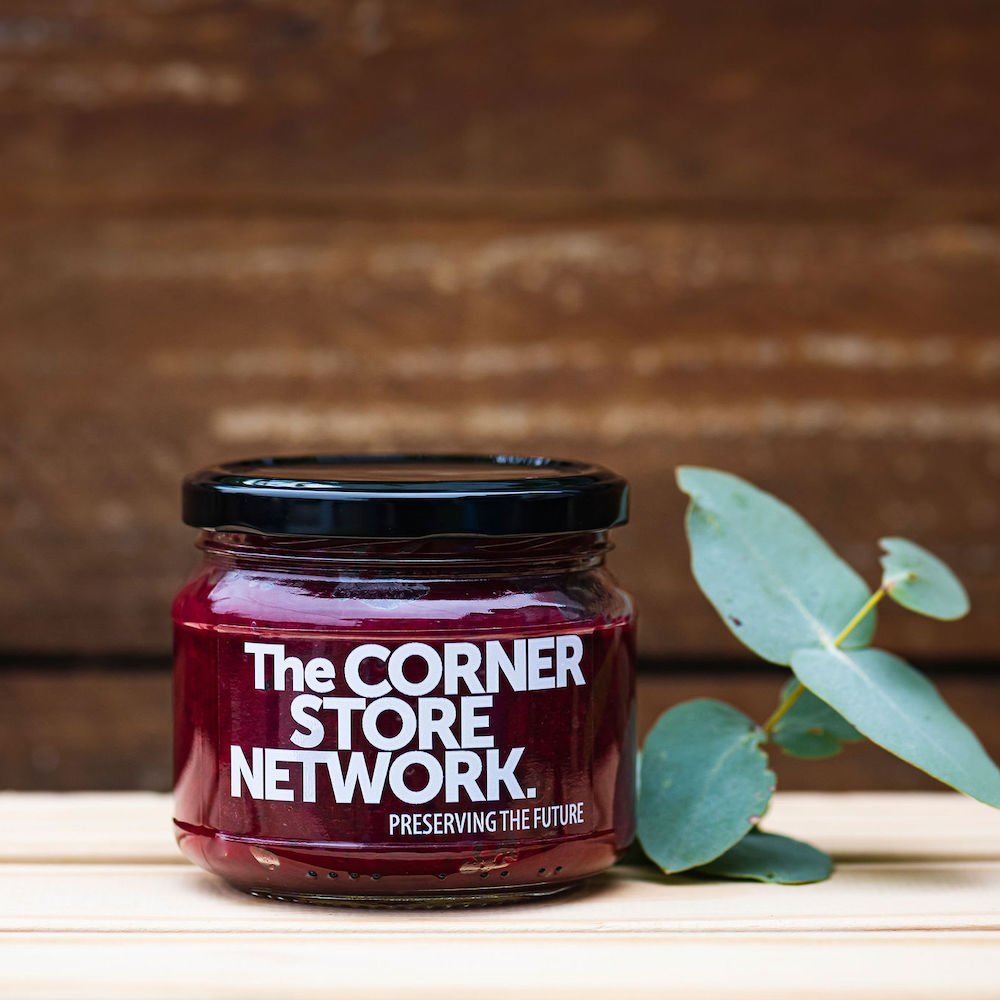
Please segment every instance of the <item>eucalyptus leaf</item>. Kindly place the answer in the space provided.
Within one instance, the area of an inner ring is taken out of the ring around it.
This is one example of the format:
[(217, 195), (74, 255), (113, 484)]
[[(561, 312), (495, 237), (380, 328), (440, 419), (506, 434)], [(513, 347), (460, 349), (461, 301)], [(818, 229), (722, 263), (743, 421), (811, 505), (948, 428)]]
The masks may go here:
[(652, 863), (646, 855), (641, 846), (638, 840), (634, 840), (626, 849), (617, 864), (630, 867), (641, 867), (652, 866)]
[[(706, 468), (680, 467), (676, 475), (680, 489), (692, 499), (685, 519), (695, 579), (726, 625), (743, 644), (768, 661), (788, 665), (795, 650), (829, 645), (869, 597), (869, 589), (861, 577), (831, 549), (819, 534), (789, 506), (734, 475)], [(858, 649), (870, 643), (876, 621), (872, 612), (851, 633), (844, 646)]]
[(968, 613), (970, 605), (966, 590), (947, 564), (919, 545), (902, 538), (882, 538), (880, 544), (886, 554), (880, 559), (883, 569), (882, 586), (893, 600), (912, 611), (941, 620), (956, 620)]
[(830, 648), (822, 650), (808, 649), (798, 650), (792, 658), (792, 670), (804, 685), (856, 727), (864, 736), (939, 780), (987, 804), (1000, 807), (1000, 770), (987, 754), (974, 734), (949, 708), (930, 681), (901, 658), (879, 649), (852, 651)]
[(704, 875), (722, 878), (784, 884), (805, 884), (825, 880), (833, 872), (833, 862), (829, 856), (815, 847), (788, 837), (752, 829), (741, 841), (715, 860), (694, 870), (693, 874)]
[[(838, 713), (808, 690), (804, 690), (792, 707), (778, 722), (771, 733), (772, 742), (780, 746), (786, 755), (809, 759), (821, 759), (833, 756), (841, 751), (843, 744), (857, 742), (863, 739), (862, 735)], [(783, 687), (781, 695), (783, 701), (800, 682), (793, 679)]]
[(666, 873), (678, 872), (712, 861), (742, 839), (764, 814), (774, 789), (775, 779), (762, 746), (763, 734), (750, 718), (729, 705), (708, 698), (679, 704), (662, 715), (647, 737), (643, 751), (638, 809), (638, 838), (646, 854)]

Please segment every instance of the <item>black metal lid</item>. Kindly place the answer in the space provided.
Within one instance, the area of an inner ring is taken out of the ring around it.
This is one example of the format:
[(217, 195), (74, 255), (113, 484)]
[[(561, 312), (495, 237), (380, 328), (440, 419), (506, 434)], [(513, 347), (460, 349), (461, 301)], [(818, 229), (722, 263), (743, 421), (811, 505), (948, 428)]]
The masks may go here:
[(625, 479), (600, 466), (556, 459), (508, 456), (392, 454), (388, 455), (279, 456), (226, 463), (204, 469), (185, 479), (183, 487), (183, 520), (188, 524), (200, 528), (250, 530), (267, 534), (408, 538), (435, 535), (518, 535), (603, 530), (627, 521), (628, 489)]

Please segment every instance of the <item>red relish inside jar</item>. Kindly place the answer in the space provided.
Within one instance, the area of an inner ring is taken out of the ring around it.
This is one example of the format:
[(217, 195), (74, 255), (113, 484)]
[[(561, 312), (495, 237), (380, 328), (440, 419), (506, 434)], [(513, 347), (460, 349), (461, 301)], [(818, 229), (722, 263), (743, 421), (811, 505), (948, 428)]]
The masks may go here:
[(609, 529), (628, 519), (625, 480), (599, 466), (540, 458), (398, 455), (281, 457), (224, 464), (195, 473), (184, 484), (184, 521), (199, 528), (203, 561), (175, 599), (175, 828), (182, 851), (197, 864), (252, 893), (314, 902), (452, 905), (551, 895), (611, 866), (634, 837), (635, 740), (633, 602), (605, 568)]

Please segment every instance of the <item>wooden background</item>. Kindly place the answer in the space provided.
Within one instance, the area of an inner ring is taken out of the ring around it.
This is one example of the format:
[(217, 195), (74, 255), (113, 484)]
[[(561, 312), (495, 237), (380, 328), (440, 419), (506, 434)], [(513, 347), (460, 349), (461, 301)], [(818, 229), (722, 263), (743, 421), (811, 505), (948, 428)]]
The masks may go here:
[[(719, 694), (741, 679), (714, 666), (743, 656), (691, 582), (672, 467), (683, 461), (717, 465), (746, 475), (797, 505), (870, 580), (877, 579), (877, 537), (902, 533), (930, 546), (958, 567), (975, 600), (968, 622), (951, 627), (886, 610), (879, 641), (957, 671), (971, 663), (969, 706), (987, 722), (1000, 706), (995, 680), (1000, 594), (1000, 7), (993, 2), (894, 0), (831, 2), (403, 2), (60, 2), (0, 0), (0, 420), (0, 650), (6, 725), (0, 730), (1, 784), (162, 785), (166, 779), (102, 757), (79, 713), (103, 704), (116, 761), (144, 744), (165, 755), (164, 677), (169, 599), (193, 560), (192, 533), (178, 523), (178, 479), (215, 459), (286, 450), (434, 449), (507, 450), (599, 459), (634, 482), (634, 525), (621, 533), (613, 565), (643, 606), (642, 650), (650, 666), (706, 665), (698, 676)], [(25, 755), (17, 747), (46, 725), (56, 734)]]

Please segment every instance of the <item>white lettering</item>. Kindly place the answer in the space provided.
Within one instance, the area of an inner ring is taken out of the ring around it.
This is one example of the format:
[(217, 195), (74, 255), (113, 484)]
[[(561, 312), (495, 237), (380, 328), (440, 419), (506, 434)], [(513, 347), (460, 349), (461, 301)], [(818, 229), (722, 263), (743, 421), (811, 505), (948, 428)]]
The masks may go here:
[(299, 727), (292, 733), (290, 738), (292, 743), (301, 748), (310, 749), (318, 746), (322, 743), (325, 733), (323, 723), (311, 713), (321, 709), (325, 700), (316, 695), (308, 694), (300, 694), (291, 702), (290, 711), (291, 718)]
[[(389, 677), (394, 688), (402, 694), (418, 697), (427, 694), (437, 686), (442, 676), (442, 660), (434, 649), (425, 643), (411, 642), (398, 647), (391, 655), (388, 665)], [(426, 672), (422, 680), (417, 682), (412, 682), (405, 676), (404, 667), (407, 659), (418, 657), (425, 662)]]
[(349, 653), (344, 666), (345, 676), (348, 684), (352, 691), (367, 698), (378, 698), (390, 693), (392, 688), (390, 682), (384, 679), (376, 684), (369, 684), (360, 678), (360, 666), (366, 659), (373, 658), (384, 663), (390, 654), (390, 650), (384, 646), (376, 644), (364, 644), (355, 648)]
[(550, 653), (554, 646), (554, 637), (532, 638), (528, 640), (528, 658), (529, 686), (531, 690), (552, 689), (556, 684), (555, 676), (549, 676), (543, 675), (543, 671), (553, 670), (553, 665)]
[(334, 679), (336, 675), (335, 668), (331, 661), (322, 657), (317, 657), (308, 661), (305, 667), (305, 684), (310, 690), (321, 693), (327, 693), (335, 689)]

